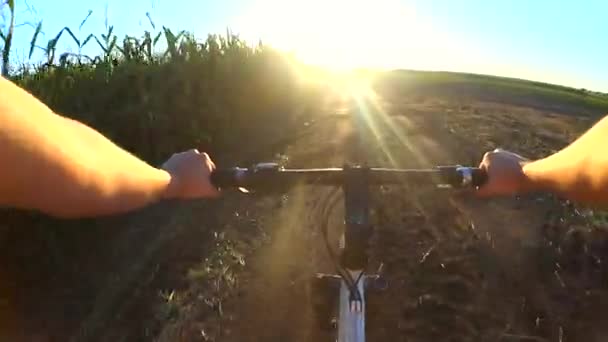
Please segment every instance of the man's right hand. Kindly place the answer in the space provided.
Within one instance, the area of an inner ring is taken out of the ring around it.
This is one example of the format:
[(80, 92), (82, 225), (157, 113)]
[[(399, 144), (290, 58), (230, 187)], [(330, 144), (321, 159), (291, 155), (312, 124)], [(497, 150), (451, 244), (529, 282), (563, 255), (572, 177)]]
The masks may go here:
[(487, 172), (488, 178), (487, 183), (477, 190), (477, 195), (486, 197), (489, 196), (514, 195), (526, 191), (529, 187), (529, 181), (523, 170), (523, 166), (530, 161), (519, 155), (508, 151), (497, 149), (485, 154), (479, 167)]

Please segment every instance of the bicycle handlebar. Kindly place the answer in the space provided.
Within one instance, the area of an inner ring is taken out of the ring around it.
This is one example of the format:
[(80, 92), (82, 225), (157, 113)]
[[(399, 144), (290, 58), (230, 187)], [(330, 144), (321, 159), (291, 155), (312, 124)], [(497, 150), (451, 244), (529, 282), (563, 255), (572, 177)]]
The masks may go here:
[(211, 175), (211, 181), (217, 188), (240, 188), (265, 190), (288, 187), (300, 184), (343, 186), (346, 174), (357, 177), (371, 185), (397, 184), (412, 182), (427, 184), (441, 184), (461, 188), (482, 186), (487, 180), (487, 175), (484, 170), (472, 167), (452, 166), (440, 166), (430, 169), (399, 169), (356, 167), (309, 169), (287, 169), (279, 167), (275, 164), (259, 164), (252, 168), (232, 168), (215, 170)]

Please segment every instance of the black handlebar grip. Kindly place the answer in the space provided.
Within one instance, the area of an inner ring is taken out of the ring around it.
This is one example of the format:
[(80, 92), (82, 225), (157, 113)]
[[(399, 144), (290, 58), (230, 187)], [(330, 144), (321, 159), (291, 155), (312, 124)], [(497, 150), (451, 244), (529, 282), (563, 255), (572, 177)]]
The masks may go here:
[(210, 178), (211, 182), (215, 187), (220, 188), (227, 188), (234, 187), (238, 186), (235, 169), (216, 169), (211, 173)]
[(488, 180), (488, 176), (486, 170), (479, 168), (472, 168), (472, 185), (476, 187), (480, 187), (486, 184)]

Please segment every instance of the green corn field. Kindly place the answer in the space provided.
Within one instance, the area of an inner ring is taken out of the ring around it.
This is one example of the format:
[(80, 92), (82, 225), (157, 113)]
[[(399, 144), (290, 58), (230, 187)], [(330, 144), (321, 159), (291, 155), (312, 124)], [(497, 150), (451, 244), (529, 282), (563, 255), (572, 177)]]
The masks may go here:
[[(37, 48), (44, 52), (44, 61), (17, 66), (9, 65), (14, 22), (14, 0), (6, 0), (12, 22), (2, 30), (2, 74), (32, 93), (55, 111), (90, 125), (126, 149), (152, 163), (158, 163), (176, 151), (193, 147), (204, 148), (213, 152), (233, 151), (240, 146), (247, 146), (251, 149), (261, 148), (295, 132), (302, 123), (301, 119), (317, 100), (319, 91), (303, 84), (298, 76), (301, 67), (295, 59), (260, 43), (250, 44), (229, 31), (220, 35), (210, 35), (202, 40), (185, 31), (175, 32), (166, 26), (156, 30), (156, 26), (148, 15), (155, 32), (146, 31), (139, 35), (117, 36), (110, 24), (105, 32), (78, 37), (70, 27), (64, 27), (51, 38), (45, 42), (40, 39), (43, 22), (37, 23), (30, 45), (29, 58)], [(78, 53), (57, 51), (58, 43), (64, 40), (76, 45)], [(101, 54), (93, 56), (84, 55), (81, 50), (91, 44), (96, 45)], [(91, 16), (90, 10), (79, 27)]]

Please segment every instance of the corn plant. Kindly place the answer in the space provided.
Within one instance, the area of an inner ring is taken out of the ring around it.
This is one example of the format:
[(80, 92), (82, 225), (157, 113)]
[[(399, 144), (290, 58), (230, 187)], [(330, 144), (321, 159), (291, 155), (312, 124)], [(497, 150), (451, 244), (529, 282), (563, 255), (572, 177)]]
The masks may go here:
[(6, 4), (9, 9), (9, 13), (10, 17), (8, 25), (5, 32), (0, 31), (0, 38), (3, 42), (2, 57), (2, 64), (1, 75), (7, 78), (9, 71), (9, 59), (13, 36), (14, 32), (15, 20), (15, 4), (14, 0), (6, 0)]
[(149, 31), (146, 31), (144, 35), (144, 39), (141, 44), (139, 48), (145, 49), (144, 50), (149, 61), (153, 60), (153, 54), (154, 48), (159, 40), (161, 36), (162, 32), (160, 32), (152, 39), (151, 35)]
[[(222, 35), (209, 35), (205, 41), (198, 41), (193, 34), (164, 27), (159, 32), (145, 31), (140, 35), (126, 35), (120, 41), (114, 32), (114, 27), (109, 24), (103, 35), (88, 34), (81, 40), (76, 30), (65, 27), (44, 46), (48, 67), (31, 68), (16, 76), (20, 84), (54, 109), (90, 124), (130, 151), (152, 162), (158, 162), (177, 149), (212, 144), (218, 149), (231, 145), (230, 131), (241, 131), (258, 144), (277, 135), (289, 134), (290, 116), (282, 114), (291, 109), (293, 99), (298, 97), (293, 74), (287, 72), (293, 63), (264, 46), (251, 46), (230, 31)], [(58, 51), (59, 41), (69, 35), (79, 49), (78, 53)], [(92, 40), (100, 49), (100, 55), (91, 57), (83, 55), (81, 49)], [(35, 49), (43, 23), (39, 23), (31, 43), (31, 50)], [(160, 52), (158, 46), (160, 41), (165, 48)], [(265, 122), (274, 122), (278, 125), (267, 126)]]
[(117, 47), (117, 50), (121, 53), (123, 58), (127, 61), (139, 61), (144, 59), (141, 56), (139, 47), (140, 43), (138, 39), (134, 37), (130, 36), (125, 36), (122, 42), (122, 47)]
[(111, 61), (113, 52), (116, 47), (117, 40), (117, 36), (113, 34), (113, 30), (114, 26), (110, 25), (107, 32), (105, 34), (101, 34), (102, 42), (96, 36), (92, 36), (96, 41), (103, 52), (102, 60), (106, 62)]
[[(47, 60), (46, 64), (50, 66), (54, 63), (56, 48), (58, 42), (64, 32), (67, 32), (76, 44), (78, 48), (78, 54), (68, 53), (62, 53), (60, 57), (60, 63), (63, 64), (68, 56), (76, 58), (80, 63), (82, 58), (86, 58), (90, 61), (92, 60), (90, 57), (82, 55), (82, 50), (93, 37), (95, 35), (90, 34), (83, 40), (78, 39), (71, 29), (67, 26), (61, 29), (56, 36), (48, 41), (46, 47), (41, 47), (36, 45), (37, 40), (41, 32), (42, 24), (41, 20), (36, 27), (30, 43), (29, 58), (31, 58), (36, 47), (43, 50), (46, 56)], [(87, 21), (93, 12), (89, 10), (88, 14), (81, 22), (79, 26), (79, 31)]]
[(165, 37), (167, 45), (167, 49), (164, 55), (165, 59), (168, 55), (169, 58), (173, 59), (178, 57), (178, 50), (179, 42), (181, 38), (185, 33), (185, 31), (180, 31), (177, 35), (172, 32), (168, 27), (163, 26), (163, 30)]
[(116, 48), (121, 54), (126, 61), (134, 61), (142, 63), (150, 63), (154, 61), (154, 49), (160, 38), (162, 33), (160, 31), (153, 39), (149, 31), (145, 31), (141, 40), (127, 35), (123, 40), (121, 46), (117, 46)]

